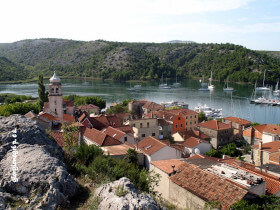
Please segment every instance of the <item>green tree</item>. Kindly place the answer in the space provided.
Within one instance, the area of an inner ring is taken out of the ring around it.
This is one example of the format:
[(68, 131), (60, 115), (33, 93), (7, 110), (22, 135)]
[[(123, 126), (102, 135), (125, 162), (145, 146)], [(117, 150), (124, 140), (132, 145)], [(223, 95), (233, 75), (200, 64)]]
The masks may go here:
[(64, 124), (62, 125), (63, 135), (63, 136), (65, 140), (66, 145), (70, 148), (72, 148), (78, 146), (78, 142), (79, 128), (77, 126)]
[(198, 121), (199, 123), (207, 120), (207, 117), (206, 117), (204, 112), (199, 112), (198, 117)]
[(46, 92), (45, 91), (45, 87), (43, 81), (43, 75), (41, 74), (39, 74), (38, 79), (38, 87), (39, 103), (39, 104), (41, 111), (44, 105), (44, 102), (47, 102), (48, 100), (48, 96)]
[(128, 148), (130, 149), (126, 152), (128, 153), (126, 154), (124, 159), (129, 163), (138, 164), (138, 157), (137, 152), (133, 149)]

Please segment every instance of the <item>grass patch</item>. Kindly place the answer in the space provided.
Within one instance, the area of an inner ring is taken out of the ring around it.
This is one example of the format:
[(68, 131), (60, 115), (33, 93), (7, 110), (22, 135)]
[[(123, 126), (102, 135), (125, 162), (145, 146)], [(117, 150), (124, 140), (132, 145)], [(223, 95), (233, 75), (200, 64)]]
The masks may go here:
[(120, 185), (116, 187), (115, 191), (115, 195), (119, 196), (120, 197), (126, 196), (125, 195), (129, 192), (126, 190), (124, 190), (124, 187)]

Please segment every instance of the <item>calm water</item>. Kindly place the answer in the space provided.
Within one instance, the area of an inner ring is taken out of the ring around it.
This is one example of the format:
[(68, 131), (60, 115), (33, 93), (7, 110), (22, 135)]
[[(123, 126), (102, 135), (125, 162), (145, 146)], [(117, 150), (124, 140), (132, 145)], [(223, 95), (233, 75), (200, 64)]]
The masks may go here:
[[(139, 91), (131, 92), (126, 90), (126, 88), (131, 86), (129, 82), (115, 82), (111, 81), (107, 82), (97, 81), (92, 81), (86, 82), (83, 80), (76, 80), (62, 79), (63, 94), (68, 95), (73, 94), (85, 96), (89, 96), (93, 95), (102, 97), (107, 100), (107, 105), (109, 105), (113, 102), (119, 102), (128, 98), (145, 99), (157, 102), (180, 101), (188, 102), (190, 110), (195, 108), (199, 103), (203, 105), (206, 104), (211, 107), (216, 108), (222, 108), (223, 117), (230, 116), (235, 116), (250, 120), (254, 122), (265, 123), (280, 123), (280, 106), (256, 105), (249, 103), (254, 87), (245, 85), (234, 84), (230, 84), (236, 91), (229, 93), (223, 91), (224, 84), (218, 83), (212, 83), (217, 87), (212, 91), (198, 91), (200, 84), (198, 80), (189, 80), (179, 81), (183, 84), (180, 88), (164, 89), (160, 89), (157, 82), (152, 82), (142, 83), (142, 89)], [(38, 96), (37, 89), (37, 84), (35, 83), (19, 84), (10, 84), (0, 85), (0, 93), (11, 93), (35, 96)], [(257, 96), (261, 96), (263, 94), (259, 92)], [(167, 83), (173, 84), (173, 80)], [(138, 83), (131, 83), (132, 86)], [(44, 84), (48, 83), (47, 79)]]

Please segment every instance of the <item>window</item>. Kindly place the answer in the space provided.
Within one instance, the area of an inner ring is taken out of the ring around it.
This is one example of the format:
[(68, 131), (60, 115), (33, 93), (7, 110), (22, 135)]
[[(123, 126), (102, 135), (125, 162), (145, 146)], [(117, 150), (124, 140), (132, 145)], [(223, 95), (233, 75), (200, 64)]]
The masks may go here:
[(192, 124), (192, 122), (189, 123)]
[(56, 88), (56, 93), (58, 93), (58, 88)]
[(183, 124), (181, 124), (181, 129), (183, 126)]
[(142, 137), (145, 137), (145, 134), (142, 134)]
[(57, 113), (56, 107), (55, 109), (55, 113)]
[(189, 117), (192, 119), (192, 116)]
[(160, 135), (163, 135), (163, 132), (160, 132)]
[(54, 101), (55, 106), (56, 105), (56, 101)]
[(149, 122), (147, 122), (147, 128), (149, 128)]
[(197, 117), (195, 114), (195, 119)]
[(181, 120), (180, 116), (179, 118), (178, 116), (178, 120)]
[(140, 123), (140, 128), (142, 128), (142, 123)]
[(124, 142), (128, 141), (127, 140), (127, 137), (124, 137)]
[(186, 127), (188, 125), (187, 121), (186, 123)]
[(152, 136), (155, 136), (155, 133), (152, 133)]
[(135, 127), (135, 124), (133, 124), (133, 127)]
[(186, 116), (186, 119), (188, 119), (188, 116)]
[(52, 88), (51, 91), (51, 93), (54, 93), (54, 88)]
[(178, 127), (176, 123), (175, 127), (177, 128)]
[(66, 110), (64, 110), (64, 114), (66, 114)]
[(196, 124), (196, 121), (194, 121), (194, 124)]

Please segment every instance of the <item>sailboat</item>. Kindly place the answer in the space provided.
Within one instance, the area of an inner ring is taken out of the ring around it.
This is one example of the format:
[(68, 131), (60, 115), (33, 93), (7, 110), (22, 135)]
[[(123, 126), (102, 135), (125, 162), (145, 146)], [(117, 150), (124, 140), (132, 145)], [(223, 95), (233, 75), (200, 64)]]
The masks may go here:
[(215, 87), (216, 86), (212, 85), (212, 70), (211, 72), (211, 77), (209, 79), (209, 83), (208, 87), (209, 91), (210, 89), (214, 89)]
[(162, 87), (167, 86), (167, 82), (165, 85), (163, 82), (163, 75), (162, 73), (161, 83), (160, 81), (159, 87)]
[(176, 74), (176, 82), (174, 83), (173, 84), (174, 87), (178, 87), (181, 86), (181, 83), (178, 83), (177, 80), (177, 71)]
[(234, 88), (233, 87), (229, 87), (228, 84), (228, 77), (227, 80), (227, 87), (222, 89), (225, 91), (234, 91)]
[(275, 90), (273, 92), (275, 96), (280, 96), (280, 90), (278, 89), (279, 83), (279, 78), (275, 87)]
[(263, 85), (262, 87), (256, 87), (256, 91), (269, 91), (270, 89), (270, 88), (265, 86), (265, 75), (266, 69), (264, 72)]
[(204, 83), (204, 75), (201, 81), (200, 79), (201, 86), (202, 87), (197, 90), (204, 91), (209, 91), (208, 84), (206, 83)]

